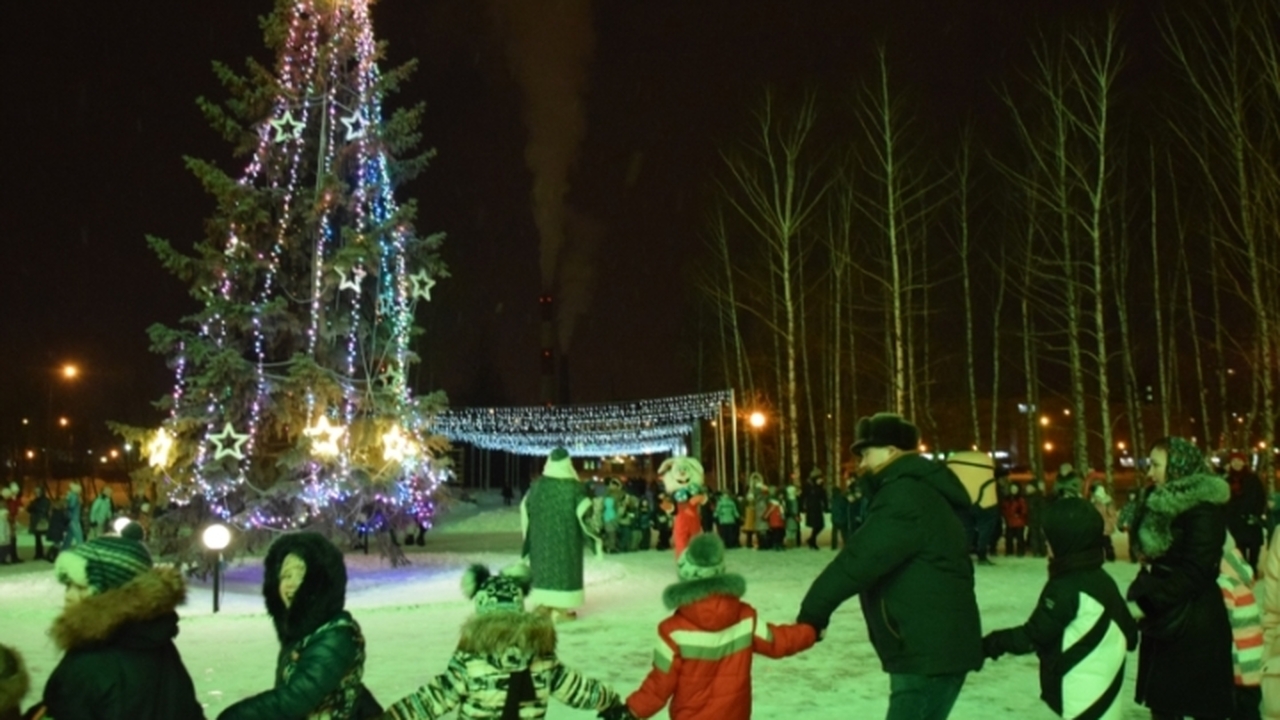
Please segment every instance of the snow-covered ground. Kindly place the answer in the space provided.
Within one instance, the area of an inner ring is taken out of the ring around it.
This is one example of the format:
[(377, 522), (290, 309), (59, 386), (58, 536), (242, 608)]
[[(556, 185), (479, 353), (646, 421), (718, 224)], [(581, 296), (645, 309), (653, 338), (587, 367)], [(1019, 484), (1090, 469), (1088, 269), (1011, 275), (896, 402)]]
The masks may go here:
[[(383, 704), (405, 695), (445, 667), (470, 606), (457, 585), (461, 570), (473, 560), (497, 567), (516, 561), (519, 550), (519, 515), (496, 498), (481, 497), (480, 506), (460, 505), (428, 535), (426, 547), (413, 550), (411, 568), (391, 570), (371, 556), (349, 555), (348, 605), (363, 628), (367, 642), (366, 683)], [(660, 599), (663, 588), (675, 579), (671, 551), (650, 551), (587, 559), (587, 603), (578, 620), (559, 626), (559, 649), (563, 662), (613, 684), (623, 695), (636, 688), (648, 670), (657, 624), (666, 614)], [(884, 717), (889, 686), (870, 645), (856, 599), (837, 611), (825, 640), (808, 652), (780, 661), (757, 658), (754, 671), (755, 717), (771, 720), (792, 717), (813, 720)], [(221, 613), (213, 614), (210, 587), (196, 583), (183, 610), (178, 645), (211, 720), (228, 703), (271, 686), (277, 645), (260, 597), (261, 566), (251, 558), (231, 568)], [(24, 651), (33, 677), (32, 702), (59, 657), (46, 632), (62, 605), (62, 592), (46, 562), (0, 567), (0, 641)], [(768, 621), (791, 622), (807, 587), (834, 554), (802, 548), (783, 552), (729, 551), (728, 568), (747, 577), (748, 599)], [(969, 676), (952, 716), (954, 720), (1047, 719), (1055, 716), (1038, 700), (1037, 660), (1031, 656), (1002, 659)], [(996, 558), (997, 565), (977, 567), (977, 590), (985, 631), (1023, 622), (1032, 609), (1047, 573), (1043, 559)], [(1126, 719), (1148, 718), (1148, 713), (1131, 702), (1136, 653), (1127, 664)], [(1123, 589), (1134, 576), (1137, 566), (1120, 561), (1107, 566)], [(553, 705), (550, 718), (593, 718), (594, 714)]]

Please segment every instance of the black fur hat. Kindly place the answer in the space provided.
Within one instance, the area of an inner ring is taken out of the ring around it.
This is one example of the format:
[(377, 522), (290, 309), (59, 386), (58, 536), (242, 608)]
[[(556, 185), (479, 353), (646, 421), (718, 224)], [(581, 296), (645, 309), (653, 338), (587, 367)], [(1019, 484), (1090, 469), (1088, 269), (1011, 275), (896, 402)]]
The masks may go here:
[(902, 450), (915, 450), (919, 444), (919, 432), (916, 426), (912, 424), (899, 415), (891, 413), (878, 413), (872, 416), (861, 418), (857, 423), (854, 442), (851, 447), (852, 452), (860, 454), (863, 449), (870, 447), (895, 447)]
[[(340, 550), (321, 534), (313, 532), (299, 532), (281, 535), (271, 544), (264, 562), (263, 594), (268, 612), (271, 616), (281, 643), (287, 643), (301, 639), (336, 617), (344, 609), (347, 576), (344, 559)], [(306, 564), (306, 572), (290, 606), (286, 608), (279, 592), (280, 572), (285, 558), (294, 554)]]

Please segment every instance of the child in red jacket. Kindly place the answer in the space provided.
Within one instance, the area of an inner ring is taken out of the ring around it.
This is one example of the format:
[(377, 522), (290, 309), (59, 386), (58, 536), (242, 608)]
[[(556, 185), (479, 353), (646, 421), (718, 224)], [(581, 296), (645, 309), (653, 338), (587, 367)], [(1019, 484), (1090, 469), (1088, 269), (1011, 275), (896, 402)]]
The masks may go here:
[(601, 714), (608, 719), (649, 718), (669, 704), (670, 720), (748, 720), (752, 714), (751, 666), (755, 652), (775, 659), (792, 655), (811, 647), (817, 639), (814, 628), (806, 624), (779, 625), (758, 623), (755, 609), (740, 599), (747, 587), (741, 575), (725, 573), (723, 541), (715, 534), (696, 535), (678, 561), (681, 581), (666, 588), (663, 594), (664, 605), (675, 613), (660, 623), (653, 667), (638, 690), (627, 697), (626, 708)]

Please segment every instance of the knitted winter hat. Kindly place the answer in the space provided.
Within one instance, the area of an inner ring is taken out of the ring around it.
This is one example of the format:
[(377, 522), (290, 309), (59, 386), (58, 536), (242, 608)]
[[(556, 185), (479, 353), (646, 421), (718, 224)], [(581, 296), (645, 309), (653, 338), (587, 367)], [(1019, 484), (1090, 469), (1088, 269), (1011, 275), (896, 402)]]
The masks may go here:
[(578, 476), (568, 451), (561, 447), (556, 447), (549, 455), (544, 467), (542, 475), (549, 478), (568, 479), (578, 480)]
[(524, 600), (531, 587), (531, 579), (527, 565), (517, 564), (504, 569), (500, 574), (494, 575), (485, 565), (473, 564), (464, 573), (462, 580), (462, 588), (465, 596), (474, 601), (477, 614), (482, 614), (502, 610), (520, 612), (524, 610)]
[(694, 537), (681, 555), (678, 561), (678, 575), (683, 580), (693, 580), (721, 575), (725, 573), (724, 544), (720, 537), (712, 533), (702, 533)]
[(1055, 556), (1060, 557), (1083, 551), (1101, 547), (1104, 526), (1102, 517), (1088, 501), (1080, 498), (1063, 498), (1049, 505), (1044, 512), (1043, 532)]
[(139, 575), (151, 569), (153, 565), (152, 558), (146, 547), (136, 540), (121, 537), (103, 536), (81, 544), (59, 554), (55, 563), (55, 571), (59, 581), (66, 585), (72, 583), (90, 588), (97, 594), (123, 586)]
[(1193, 475), (1207, 472), (1208, 467), (1201, 451), (1189, 441), (1180, 437), (1171, 437), (1158, 445), (1167, 451), (1166, 482), (1176, 480)]
[(906, 451), (915, 450), (919, 444), (919, 433), (918, 428), (899, 415), (891, 413), (878, 413), (872, 416), (861, 418), (857, 423), (854, 442), (851, 447), (851, 451), (858, 454), (867, 447), (894, 447)]

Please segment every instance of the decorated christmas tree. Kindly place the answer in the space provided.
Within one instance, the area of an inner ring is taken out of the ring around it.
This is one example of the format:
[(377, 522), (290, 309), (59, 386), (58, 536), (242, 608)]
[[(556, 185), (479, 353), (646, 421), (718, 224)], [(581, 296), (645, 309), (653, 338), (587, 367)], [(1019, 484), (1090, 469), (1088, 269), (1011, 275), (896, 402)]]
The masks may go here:
[(430, 418), (444, 406), (441, 395), (415, 396), (407, 381), (415, 357), (415, 307), (429, 300), (436, 279), (446, 274), (437, 252), (443, 236), (416, 236), (413, 202), (397, 203), (393, 190), (425, 168), (430, 153), (411, 154), (419, 139), (420, 106), (384, 115), (382, 100), (412, 71), (412, 64), (385, 71), (378, 67), (385, 48), (373, 37), (368, 0), (277, 0), (274, 11), (262, 21), (267, 44), (276, 53), (274, 70), (250, 60), (244, 75), (215, 63), (215, 71), (231, 95), (225, 105), (198, 101), (213, 126), (232, 143), (244, 169), (235, 178), (208, 161), (186, 160), (218, 204), (193, 255), (182, 254), (164, 240), (148, 238), (166, 268), (187, 283), (203, 307), (177, 328), (154, 326), (150, 332), (154, 350), (167, 356), (177, 377), (172, 393), (160, 401), (169, 416), (160, 429), (123, 431), (142, 445), (158, 493), (178, 510), (166, 516), (176, 527), (220, 518), (245, 530), (286, 530), (305, 526), (353, 539), (368, 533), (398, 562), (404, 559), (387, 528), (413, 528), (430, 522), (444, 441), (429, 434)]

